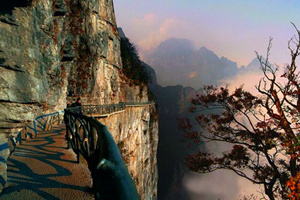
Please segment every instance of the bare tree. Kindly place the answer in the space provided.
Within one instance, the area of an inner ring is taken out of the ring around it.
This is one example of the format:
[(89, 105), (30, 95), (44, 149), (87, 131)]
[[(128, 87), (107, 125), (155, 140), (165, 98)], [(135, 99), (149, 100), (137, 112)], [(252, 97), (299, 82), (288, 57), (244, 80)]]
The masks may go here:
[(278, 66), (272, 66), (269, 61), (270, 50), (272, 46), (272, 38), (270, 38), (266, 59), (256, 53), (264, 76), (260, 81), (256, 87), (260, 95), (256, 97), (239, 86), (232, 94), (226, 87), (221, 87), (205, 86), (203, 94), (198, 94), (196, 98), (192, 99), (191, 112), (200, 112), (204, 110), (216, 110), (207, 114), (199, 114), (194, 120), (201, 126), (200, 130), (194, 130), (192, 121), (187, 118), (179, 120), (179, 126), (185, 133), (185, 137), (196, 143), (216, 141), (230, 144), (230, 150), (220, 155), (214, 155), (213, 153), (200, 151), (194, 154), (187, 156), (186, 160), (189, 167), (192, 171), (203, 173), (208, 173), (220, 169), (227, 169), (248, 180), (255, 184), (264, 186), (264, 192), (269, 199), (300, 199), (300, 186), (299, 182), (300, 178), (299, 158), (300, 148), (300, 90), (299, 73), (297, 70), (296, 60), (300, 53), (300, 32), (294, 24), (293, 25), (297, 33), (289, 42), (288, 46), (291, 56), (291, 61), (289, 65), (285, 66), (283, 75), (278, 75)]

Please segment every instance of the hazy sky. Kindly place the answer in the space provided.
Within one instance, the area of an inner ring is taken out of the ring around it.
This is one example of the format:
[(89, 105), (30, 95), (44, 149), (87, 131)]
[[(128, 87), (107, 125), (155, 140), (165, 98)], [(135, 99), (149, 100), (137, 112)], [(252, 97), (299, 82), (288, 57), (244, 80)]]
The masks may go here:
[(118, 26), (122, 27), (125, 33), (139, 48), (141, 52), (151, 50), (157, 46), (163, 40), (174, 37), (179, 38), (185, 38), (191, 40), (197, 48), (204, 46), (213, 51), (220, 57), (224, 56), (233, 61), (238, 62), (238, 65), (247, 65), (255, 57), (254, 50), (265, 55), (269, 37), (273, 37), (273, 48), (271, 52), (271, 60), (277, 64), (282, 65), (290, 61), (289, 52), (287, 49), (287, 41), (296, 33), (290, 22), (295, 23), (300, 30), (300, 0), (114, 0), (114, 3)]

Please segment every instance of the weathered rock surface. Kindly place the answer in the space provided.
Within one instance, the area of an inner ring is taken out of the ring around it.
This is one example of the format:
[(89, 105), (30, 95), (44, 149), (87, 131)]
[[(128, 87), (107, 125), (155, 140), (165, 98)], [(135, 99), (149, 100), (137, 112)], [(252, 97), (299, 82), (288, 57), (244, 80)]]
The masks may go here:
[[(20, 123), (17, 127), (39, 114), (63, 109), (66, 105), (66, 97), (79, 96), (85, 97), (87, 103), (111, 103), (119, 101), (121, 64), (119, 35), (117, 31), (112, 1), (90, 1), (42, 0), (40, 1), (33, 1), (26, 4), (22, 3), (7, 2), (0, 10), (0, 106), (4, 108), (0, 116), (1, 132), (10, 133), (16, 133), (15, 129), (10, 129), (9, 122)], [(16, 107), (16, 103), (19, 107), (10, 112), (9, 107)], [(25, 113), (28, 116), (19, 116)]]
[[(37, 116), (47, 113), (58, 111), (63, 109), (76, 98), (80, 96), (85, 104), (106, 104), (123, 102), (139, 102), (148, 101), (147, 87), (143, 84), (135, 85), (122, 72), (122, 65), (120, 53), (120, 40), (117, 28), (112, 0), (26, 0), (19, 1), (3, 0), (0, 7), (0, 142), (7, 145), (9, 137), (14, 137), (24, 128), (25, 124), (33, 120)], [(146, 199), (155, 199), (156, 187), (156, 144), (157, 138), (149, 139), (138, 135), (143, 153), (137, 153), (135, 162), (128, 162), (129, 167), (138, 178), (138, 187), (141, 194)], [(118, 131), (127, 130), (126, 127), (136, 123), (129, 112), (120, 119)], [(133, 139), (128, 140), (123, 139), (124, 146), (134, 146), (137, 141)], [(148, 157), (155, 160), (147, 162), (147, 170), (142, 174), (141, 169), (135, 166), (146, 166), (145, 161)], [(157, 137), (157, 128), (149, 129), (148, 134)], [(0, 156), (6, 159), (7, 153), (6, 149), (0, 149)], [(144, 111), (137, 109), (133, 115), (141, 116)], [(153, 108), (149, 113), (151, 117), (156, 112)], [(151, 119), (157, 127), (157, 120)], [(152, 156), (144, 156), (149, 149), (147, 153)], [(147, 189), (141, 191), (142, 187)], [(145, 132), (138, 132), (139, 135)]]
[(98, 119), (100, 122), (106, 125), (113, 136), (118, 145), (124, 161), (128, 167), (128, 171), (131, 175), (137, 186), (138, 192), (143, 200), (157, 199), (157, 181), (158, 183), (157, 164), (156, 153), (158, 141), (158, 115), (155, 111), (156, 109), (154, 105), (146, 105), (144, 106), (126, 107), (125, 111), (118, 114), (112, 115), (108, 118)]

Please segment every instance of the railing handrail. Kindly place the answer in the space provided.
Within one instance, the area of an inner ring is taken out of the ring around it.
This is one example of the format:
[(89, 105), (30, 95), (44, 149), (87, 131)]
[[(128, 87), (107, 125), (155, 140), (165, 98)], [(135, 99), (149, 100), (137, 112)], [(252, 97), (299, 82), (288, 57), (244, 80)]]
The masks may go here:
[(134, 182), (129, 174), (125, 164), (122, 158), (117, 145), (108, 130), (106, 126), (101, 123), (94, 118), (83, 115), (83, 111), (84, 106), (74, 107), (65, 109), (65, 114), (64, 118), (66, 126), (66, 137), (77, 156), (78, 161), (81, 154), (87, 162), (93, 179), (93, 186), (95, 193), (95, 198), (103, 200), (108, 199), (138, 200), (139, 198)]
[(55, 112), (42, 115), (36, 117), (35, 120), (39, 119), (40, 118), (51, 116), (63, 113), (65, 112), (62, 110), (61, 111), (57, 111)]
[(114, 113), (125, 110), (126, 107), (133, 107), (138, 106), (153, 105), (154, 103), (155, 102), (148, 101), (146, 102), (121, 102), (114, 104), (109, 104), (95, 105), (89, 104), (76, 107), (70, 107), (66, 109), (69, 110), (76, 110), (76, 113), (80, 107), (81, 114), (88, 115), (92, 115), (103, 116), (103, 115), (107, 116), (113, 113)]
[[(46, 114), (35, 117), (33, 121), (26, 123), (24, 129), (23, 129), (18, 133), (16, 137), (12, 136), (9, 139), (12, 145), (11, 152), (11, 154), (15, 151), (17, 144), (22, 144), (22, 141), (27, 139), (28, 137), (32, 138), (38, 135), (38, 131), (43, 131), (52, 129), (53, 124), (56, 122), (59, 124), (63, 121), (60, 116), (65, 112), (63, 111), (57, 111), (55, 112)], [(45, 121), (40, 121), (40, 120), (44, 120)]]
[(145, 102), (122, 102), (110, 104), (99, 104), (101, 105), (88, 104), (82, 105), (85, 106), (107, 106), (114, 105), (125, 104), (125, 106), (128, 105), (146, 105), (155, 104), (155, 102), (153, 101), (147, 101)]

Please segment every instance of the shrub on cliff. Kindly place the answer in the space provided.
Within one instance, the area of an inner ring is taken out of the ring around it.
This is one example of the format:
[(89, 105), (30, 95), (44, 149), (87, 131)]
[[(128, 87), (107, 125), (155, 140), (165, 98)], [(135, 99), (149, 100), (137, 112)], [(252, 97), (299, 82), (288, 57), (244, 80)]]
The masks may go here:
[(151, 81), (151, 77), (149, 73), (145, 67), (142, 63), (139, 57), (137, 52), (137, 48), (130, 42), (128, 38), (122, 38), (121, 41), (121, 55), (123, 67), (123, 73), (129, 78), (133, 80), (136, 85), (143, 83), (147, 84)]

